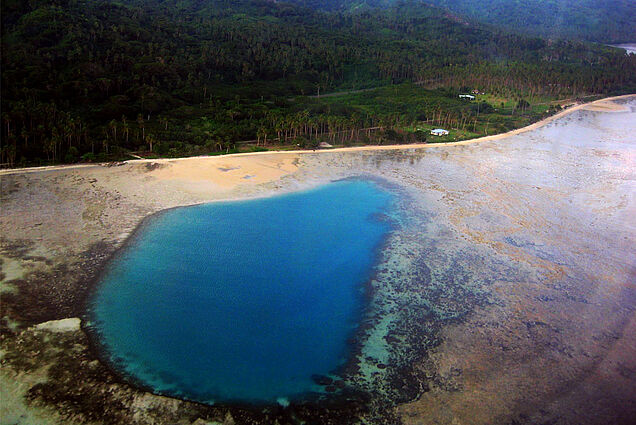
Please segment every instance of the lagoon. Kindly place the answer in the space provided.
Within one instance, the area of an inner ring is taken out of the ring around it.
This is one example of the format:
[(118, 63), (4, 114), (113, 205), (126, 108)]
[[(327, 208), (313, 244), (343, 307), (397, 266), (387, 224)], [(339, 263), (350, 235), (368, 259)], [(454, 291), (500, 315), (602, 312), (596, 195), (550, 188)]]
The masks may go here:
[(331, 375), (347, 362), (351, 349), (351, 341), (364, 311), (365, 284), (371, 277), (377, 253), (391, 226), (384, 214), (390, 209), (393, 195), (374, 182), (356, 179), (334, 182), (312, 190), (255, 200), (213, 203), (170, 210), (149, 218), (113, 260), (103, 275), (89, 306), (90, 327), (110, 365), (128, 379), (159, 393), (206, 403), (281, 403), (319, 395), (325, 390), (312, 380), (312, 375)]

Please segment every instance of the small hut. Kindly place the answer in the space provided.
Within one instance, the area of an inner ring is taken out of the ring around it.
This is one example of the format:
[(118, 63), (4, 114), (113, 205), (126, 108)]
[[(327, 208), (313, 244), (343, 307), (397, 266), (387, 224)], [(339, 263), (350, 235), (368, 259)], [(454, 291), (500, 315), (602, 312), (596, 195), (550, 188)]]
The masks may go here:
[(431, 130), (430, 134), (436, 136), (441, 137), (449, 134), (449, 131), (448, 131), (444, 129), (434, 129), (432, 130)]

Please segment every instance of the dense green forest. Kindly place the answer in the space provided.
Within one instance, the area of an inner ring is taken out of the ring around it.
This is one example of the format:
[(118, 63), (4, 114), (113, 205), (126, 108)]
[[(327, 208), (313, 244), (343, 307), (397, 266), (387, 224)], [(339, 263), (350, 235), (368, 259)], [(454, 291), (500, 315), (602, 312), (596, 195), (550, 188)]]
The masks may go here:
[[(124, 158), (127, 152), (149, 151), (162, 155), (210, 154), (238, 149), (241, 141), (255, 140), (259, 149), (272, 145), (314, 146), (319, 140), (377, 142), (422, 140), (417, 128), (437, 121), (457, 126), (478, 135), (488, 113), (510, 118), (501, 129), (539, 118), (539, 108), (527, 107), (528, 103), (542, 104), (551, 99), (598, 94), (632, 92), (636, 90), (636, 57), (613, 48), (570, 41), (551, 41), (468, 24), (442, 10), (414, 2), (397, 3), (389, 7), (358, 7), (354, 13), (315, 7), (311, 2), (286, 3), (261, 0), (108, 1), (104, 0), (2, 0), (2, 121), (0, 163), (9, 166)], [(349, 94), (337, 101), (320, 95), (336, 91), (353, 91), (377, 87), (396, 87), (366, 92), (367, 102), (357, 102), (362, 95)], [(457, 99), (459, 93), (476, 89), (493, 97), (470, 104)], [(409, 110), (400, 106), (398, 95), (412, 97)]]
[(491, 0), (426, 0), (432, 4), (444, 7), (459, 14), (513, 30), (555, 38), (572, 38), (607, 43), (623, 43), (636, 41), (636, 2), (632, 0)]
[(485, 22), (534, 35), (540, 35), (555, 38), (576, 38), (591, 41), (610, 43), (633, 42), (636, 36), (636, 3), (632, 0), (526, 0), (522, 1), (510, 0), (492, 0), (485, 2), (481, 0), (427, 0), (429, 3), (447, 8), (456, 13)]

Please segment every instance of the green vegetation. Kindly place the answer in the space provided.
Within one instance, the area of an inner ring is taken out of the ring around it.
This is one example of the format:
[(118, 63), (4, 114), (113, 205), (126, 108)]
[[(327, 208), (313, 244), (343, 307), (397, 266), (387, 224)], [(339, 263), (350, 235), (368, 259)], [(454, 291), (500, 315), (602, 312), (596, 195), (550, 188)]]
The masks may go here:
[[(332, 96), (319, 98), (303, 98), (295, 108), (310, 111), (326, 117), (337, 115), (342, 121), (351, 116), (353, 120), (349, 126), (359, 132), (362, 136), (350, 140), (346, 137), (330, 137), (327, 141), (332, 144), (351, 145), (361, 141), (381, 144), (386, 143), (430, 142), (464, 140), (503, 132), (522, 127), (539, 120), (561, 109), (560, 105), (550, 96), (536, 96), (527, 98), (505, 98), (491, 94), (477, 94), (474, 101), (459, 99), (459, 94), (472, 92), (471, 88), (453, 89), (442, 88), (434, 89), (426, 89), (409, 83), (337, 96)], [(442, 127), (450, 131), (450, 135), (443, 137), (429, 136), (430, 129)], [(373, 128), (373, 132), (366, 132), (360, 128)]]
[(592, 41), (610, 43), (633, 42), (636, 35), (636, 3), (632, 0), (526, 0), (522, 1), (510, 0), (428, 0), (429, 3), (444, 7), (459, 14), (485, 22), (529, 34), (560, 38), (574, 38)]
[[(430, 124), (456, 128), (451, 137), (472, 137), (510, 129), (540, 118), (549, 107), (548, 102), (559, 98), (606, 93), (622, 93), (636, 90), (636, 58), (612, 48), (576, 42), (554, 42), (463, 24), (441, 10), (416, 3), (401, 3), (386, 9), (360, 8), (354, 13), (317, 10), (287, 3), (260, 0), (160, 1), (52, 0), (2, 1), (2, 118), (0, 164), (7, 166), (120, 159), (135, 151), (145, 155), (174, 156), (220, 153), (285, 146), (315, 147), (321, 140), (334, 144), (421, 142)], [(460, 101), (458, 94), (474, 89), (487, 93), (476, 102)], [(371, 89), (337, 96), (323, 96), (327, 92)]]

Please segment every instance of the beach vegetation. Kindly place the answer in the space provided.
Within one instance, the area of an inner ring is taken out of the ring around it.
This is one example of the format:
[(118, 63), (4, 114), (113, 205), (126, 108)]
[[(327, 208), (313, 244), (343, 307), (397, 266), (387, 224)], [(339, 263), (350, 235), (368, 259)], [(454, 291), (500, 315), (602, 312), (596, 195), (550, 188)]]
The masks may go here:
[[(590, 95), (627, 93), (636, 90), (636, 57), (609, 47), (576, 41), (549, 40), (511, 33), (478, 24), (460, 22), (442, 10), (413, 2), (399, 2), (387, 7), (367, 7), (351, 13), (341, 8), (256, 0), (195, 2), (61, 0), (24, 2), (2, 1), (2, 122), (0, 128), (0, 166), (37, 165), (67, 162), (131, 159), (136, 157), (197, 155), (249, 151), (256, 147), (271, 149), (314, 145), (322, 141), (335, 146), (381, 143), (409, 143), (422, 138), (414, 133), (435, 126), (449, 127), (458, 138), (470, 138), (520, 127), (556, 111), (561, 99), (584, 99)], [(461, 93), (475, 93), (476, 100), (458, 99)]]

